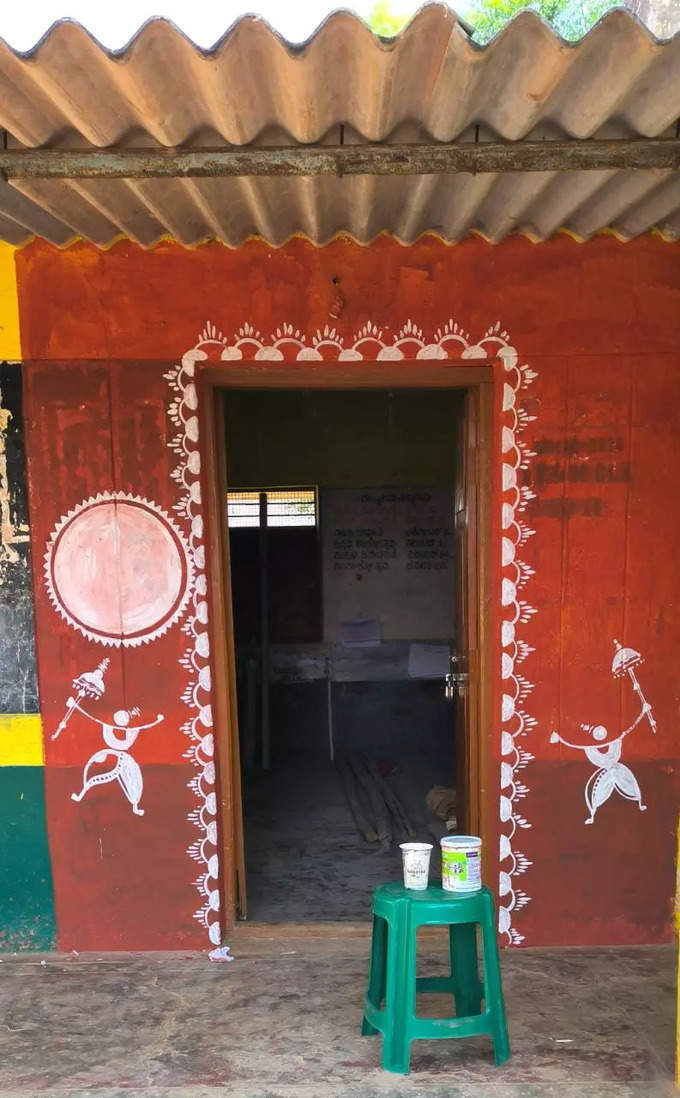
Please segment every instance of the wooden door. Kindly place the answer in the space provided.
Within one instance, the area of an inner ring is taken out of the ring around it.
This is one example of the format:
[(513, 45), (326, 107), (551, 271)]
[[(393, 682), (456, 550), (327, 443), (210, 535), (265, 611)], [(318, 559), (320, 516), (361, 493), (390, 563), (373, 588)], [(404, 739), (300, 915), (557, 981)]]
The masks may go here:
[(210, 388), (206, 396), (205, 416), (208, 432), (206, 449), (212, 464), (208, 477), (210, 496), (208, 503), (210, 539), (212, 601), (216, 618), (214, 632), (215, 641), (214, 662), (216, 681), (215, 697), (218, 737), (216, 754), (220, 764), (219, 773), (223, 862), (223, 897), (226, 931), (232, 926), (235, 918), (245, 919), (247, 915), (246, 883), (236, 671), (236, 650), (234, 638), (230, 554), (227, 512), (227, 464), (224, 401), (229, 395)]
[(454, 550), (457, 573), (451, 676), (454, 688), (457, 802), (458, 830), (479, 835), (480, 826), (479, 720), (480, 663), (479, 656), (479, 613), (478, 536), (479, 492), (479, 387), (464, 392), (457, 426), (457, 456), (454, 490)]

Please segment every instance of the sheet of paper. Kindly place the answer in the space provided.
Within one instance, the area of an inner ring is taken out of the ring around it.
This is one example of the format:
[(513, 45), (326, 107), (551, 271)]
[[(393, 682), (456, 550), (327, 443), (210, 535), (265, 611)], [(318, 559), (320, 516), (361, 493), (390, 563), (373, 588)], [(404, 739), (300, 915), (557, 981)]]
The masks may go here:
[(341, 621), (341, 644), (345, 647), (375, 647), (381, 644), (381, 633), (380, 622), (376, 619)]
[(448, 645), (433, 645), (418, 643), (410, 644), (408, 664), (408, 678), (420, 679), (443, 678), (450, 669), (450, 650)]

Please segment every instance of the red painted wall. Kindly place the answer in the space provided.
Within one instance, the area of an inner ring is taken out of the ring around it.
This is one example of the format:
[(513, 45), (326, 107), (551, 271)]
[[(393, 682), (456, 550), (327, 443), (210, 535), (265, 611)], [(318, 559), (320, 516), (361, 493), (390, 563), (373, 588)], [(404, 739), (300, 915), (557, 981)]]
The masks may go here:
[[(205, 937), (192, 916), (198, 905), (191, 881), (196, 876), (185, 850), (196, 837), (187, 816), (196, 803), (187, 785), (195, 771), (182, 756), (188, 745), (180, 728), (188, 715), (181, 697), (187, 677), (178, 663), (187, 641), (177, 626), (151, 644), (133, 648), (102, 647), (75, 630), (57, 614), (48, 596), (43, 569), (46, 543), (57, 523), (76, 505), (101, 492), (142, 494), (171, 513), (178, 496), (170, 472), (174, 465), (167, 414), (168, 388), (157, 363), (30, 363), (26, 368), (27, 436), (41, 710), (45, 734), (47, 823), (53, 869), (59, 948), (64, 950), (186, 948), (203, 946)], [(56, 741), (51, 738), (64, 714), (74, 677), (93, 670), (103, 658), (109, 658), (104, 698), (82, 701), (94, 717), (111, 723), (114, 711), (139, 706), (142, 713), (131, 724), (151, 722), (162, 712), (163, 723), (141, 734), (131, 753), (144, 771), (143, 817), (136, 817), (115, 782), (75, 803), (70, 796), (81, 789), (83, 767), (90, 755), (104, 747), (100, 728), (76, 712)]]
[[(408, 249), (384, 237), (365, 249), (340, 239), (321, 251), (297, 239), (278, 251), (256, 241), (233, 253), (216, 244), (190, 252), (166, 244), (149, 253), (123, 243), (104, 253), (82, 244), (61, 252), (37, 242), (17, 254), (23, 350), (27, 365), (27, 426), (41, 699), (46, 733), (57, 726), (72, 677), (95, 664), (104, 652), (57, 617), (45, 593), (40, 564), (50, 532), (67, 510), (98, 490), (136, 492), (171, 512), (179, 496), (170, 472), (167, 369), (197, 343), (198, 333), (209, 320), (233, 342), (246, 322), (267, 340), (285, 323), (309, 336), (330, 324), (350, 346), (367, 322), (378, 325), (388, 343), (410, 319), (429, 339), (451, 317), (478, 340), (496, 320), (537, 376), (523, 401), (530, 418), (523, 437), (533, 454), (523, 475), (534, 494), (523, 517), (535, 531), (521, 553), (531, 570), (522, 597), (537, 610), (521, 628), (530, 650), (519, 671), (534, 686), (524, 705), (534, 719), (521, 745), (534, 756), (520, 776), (528, 791), (519, 804), (528, 824), (516, 841), (530, 864), (520, 882), (530, 901), (513, 913), (513, 923), (527, 944), (650, 943), (668, 938), (674, 881), (673, 838), (678, 797), (678, 680), (675, 659), (680, 640), (680, 581), (674, 555), (680, 529), (678, 402), (680, 398), (680, 248), (649, 237), (624, 245), (604, 237), (580, 246), (563, 237), (537, 247), (515, 238), (493, 248), (475, 239), (451, 248), (429, 238)], [(164, 710), (164, 723), (137, 742), (136, 756), (143, 765), (148, 812), (140, 822), (114, 786), (77, 806), (70, 801), (85, 760), (100, 744), (96, 730), (75, 721), (47, 750), (47, 799), (60, 943), (63, 948), (170, 948), (205, 944), (205, 931), (194, 918), (196, 869), (184, 851), (196, 836), (186, 816), (193, 806), (183, 733), (185, 673), (178, 661), (186, 639), (177, 626), (148, 647), (116, 650), (107, 698), (144, 706), (142, 717)], [(657, 722), (656, 735), (644, 720), (625, 739), (622, 757), (639, 781), (646, 812), (614, 791), (587, 827), (584, 787), (595, 769), (582, 752), (550, 741), (552, 731), (577, 743), (593, 742), (579, 724), (601, 724), (616, 735), (640, 712), (630, 681), (611, 676), (614, 638), (642, 652), (645, 662), (636, 670)], [(336, 293), (336, 277), (346, 304), (339, 320), (328, 316)], [(489, 732), (496, 753), (500, 725)]]

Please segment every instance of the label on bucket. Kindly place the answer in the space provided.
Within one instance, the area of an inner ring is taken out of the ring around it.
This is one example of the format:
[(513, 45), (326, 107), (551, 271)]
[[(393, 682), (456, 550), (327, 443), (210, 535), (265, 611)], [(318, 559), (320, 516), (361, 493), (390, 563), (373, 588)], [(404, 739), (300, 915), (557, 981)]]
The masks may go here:
[(454, 850), (442, 847), (442, 882), (444, 890), (457, 891), (474, 891), (481, 888), (481, 858), (479, 849), (466, 850)]

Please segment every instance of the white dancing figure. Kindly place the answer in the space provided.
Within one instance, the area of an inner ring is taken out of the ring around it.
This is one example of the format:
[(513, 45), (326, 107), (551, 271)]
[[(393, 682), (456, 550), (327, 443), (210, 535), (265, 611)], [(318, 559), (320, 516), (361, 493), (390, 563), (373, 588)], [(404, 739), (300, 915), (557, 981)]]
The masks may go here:
[[(130, 727), (131, 718), (140, 714), (140, 710), (137, 706), (129, 710), (119, 710), (114, 713), (111, 722), (103, 721), (89, 713), (81, 704), (84, 697), (100, 702), (106, 692), (105, 676), (111, 661), (106, 657), (94, 671), (82, 673), (73, 680), (72, 687), (75, 694), (67, 698), (65, 712), (51, 739), (56, 740), (67, 726), (76, 711), (92, 722), (100, 726), (106, 747), (96, 752), (88, 759), (83, 771), (83, 787), (80, 792), (71, 794), (73, 801), (80, 802), (88, 791), (95, 786), (117, 781), (130, 804), (134, 814), (141, 816), (145, 813), (139, 806), (143, 790), (143, 778), (141, 768), (128, 752), (135, 743), (140, 732), (154, 727), (165, 718), (160, 714), (150, 723)], [(90, 774), (90, 770), (94, 765), (112, 763), (111, 768)]]
[[(80, 802), (88, 791), (95, 786), (108, 783), (117, 780), (123, 792), (130, 803), (134, 814), (141, 816), (145, 812), (139, 806), (143, 790), (143, 778), (140, 766), (128, 752), (135, 742), (141, 731), (154, 727), (164, 719), (162, 714), (158, 714), (155, 720), (149, 723), (130, 727), (131, 716), (139, 715), (140, 711), (136, 706), (129, 710), (117, 710), (113, 715), (113, 723), (106, 723), (89, 714), (76, 699), (68, 699), (70, 704), (91, 721), (100, 725), (104, 742), (107, 747), (96, 752), (88, 759), (83, 771), (83, 787), (79, 793), (72, 793), (72, 801)], [(113, 760), (113, 767), (89, 775), (90, 768), (96, 764), (104, 764), (108, 760)]]
[(555, 731), (551, 734), (550, 743), (559, 743), (584, 752), (587, 759), (597, 768), (586, 783), (584, 794), (589, 813), (586, 824), (593, 824), (596, 810), (616, 792), (626, 799), (637, 802), (640, 811), (646, 811), (647, 807), (642, 801), (642, 794), (636, 778), (630, 768), (621, 762), (621, 758), (624, 740), (643, 719), (647, 720), (653, 733), (657, 730), (656, 722), (636, 676), (635, 669), (642, 661), (641, 653), (631, 648), (625, 648), (614, 639), (615, 652), (611, 670), (615, 678), (628, 677), (640, 703), (640, 712), (633, 723), (615, 738), (608, 741), (608, 730), (602, 725), (581, 724), (580, 728), (591, 735), (596, 744), (578, 744), (565, 740)]
[(620, 761), (624, 738), (630, 734), (643, 718), (652, 711), (646, 702), (641, 712), (631, 726), (623, 731), (615, 739), (607, 740), (608, 733), (606, 728), (601, 725), (592, 726), (585, 724), (580, 725), (582, 730), (591, 734), (597, 745), (571, 743), (563, 738), (555, 731), (551, 736), (551, 743), (559, 742), (566, 746), (584, 751), (586, 757), (597, 769), (588, 780), (585, 787), (585, 800), (590, 814), (584, 823), (592, 824), (597, 810), (615, 791), (625, 798), (637, 802), (640, 810), (645, 811), (647, 806), (642, 803), (642, 794), (637, 781), (630, 768)]

